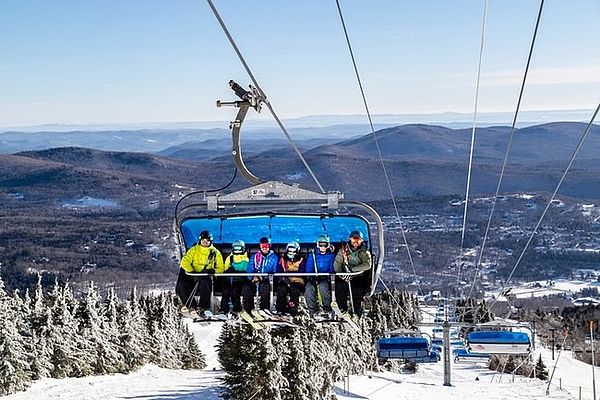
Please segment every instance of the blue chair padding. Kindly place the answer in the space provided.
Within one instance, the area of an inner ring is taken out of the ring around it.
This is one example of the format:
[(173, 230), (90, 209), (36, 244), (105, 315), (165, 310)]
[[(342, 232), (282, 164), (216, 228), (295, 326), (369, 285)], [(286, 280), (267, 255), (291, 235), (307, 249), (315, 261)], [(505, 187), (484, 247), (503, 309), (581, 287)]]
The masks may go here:
[(472, 344), (530, 344), (529, 336), (526, 333), (522, 332), (494, 331), (476, 331), (468, 334), (467, 341)]

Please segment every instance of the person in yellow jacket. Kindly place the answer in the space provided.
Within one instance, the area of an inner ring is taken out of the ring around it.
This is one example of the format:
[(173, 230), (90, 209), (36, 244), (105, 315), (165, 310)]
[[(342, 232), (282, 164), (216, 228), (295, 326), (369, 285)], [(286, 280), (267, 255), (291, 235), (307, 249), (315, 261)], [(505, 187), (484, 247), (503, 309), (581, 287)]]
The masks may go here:
[[(185, 307), (189, 309), (199, 309), (199, 315), (210, 308), (210, 299), (212, 291), (212, 280), (210, 276), (192, 277), (185, 273), (205, 273), (212, 274), (224, 272), (224, 265), (221, 252), (212, 245), (213, 237), (209, 231), (205, 230), (200, 233), (198, 243), (189, 249), (182, 259), (180, 263), (181, 268), (176, 286), (176, 293)], [(198, 301), (196, 304), (195, 295), (199, 297)]]

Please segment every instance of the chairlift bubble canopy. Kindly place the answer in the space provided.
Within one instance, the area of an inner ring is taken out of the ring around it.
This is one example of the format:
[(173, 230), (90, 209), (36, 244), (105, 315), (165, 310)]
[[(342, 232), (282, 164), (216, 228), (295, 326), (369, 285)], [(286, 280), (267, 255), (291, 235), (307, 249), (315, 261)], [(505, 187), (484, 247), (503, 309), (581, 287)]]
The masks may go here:
[(531, 343), (529, 335), (524, 332), (496, 331), (476, 331), (468, 334), (467, 339), (467, 347), (470, 353), (505, 354), (528, 354), (530, 351)]
[(370, 293), (374, 292), (383, 264), (384, 245), (383, 236), (383, 223), (378, 213), (370, 206), (361, 202), (344, 200), (344, 195), (338, 192), (320, 193), (277, 181), (268, 181), (229, 193), (210, 194), (196, 193), (182, 198), (176, 207), (175, 230), (180, 257), (197, 242), (200, 231), (209, 230), (214, 238), (213, 244), (226, 256), (230, 253), (232, 242), (243, 239), (250, 254), (258, 251), (260, 237), (270, 237), (274, 252), (281, 252), (289, 241), (298, 241), (301, 245), (301, 252), (306, 254), (308, 250), (314, 248), (318, 237), (324, 234), (328, 236), (332, 244), (338, 248), (339, 242), (347, 242), (350, 232), (358, 230), (363, 234), (365, 247), (372, 253), (372, 267), (369, 271), (371, 284)]

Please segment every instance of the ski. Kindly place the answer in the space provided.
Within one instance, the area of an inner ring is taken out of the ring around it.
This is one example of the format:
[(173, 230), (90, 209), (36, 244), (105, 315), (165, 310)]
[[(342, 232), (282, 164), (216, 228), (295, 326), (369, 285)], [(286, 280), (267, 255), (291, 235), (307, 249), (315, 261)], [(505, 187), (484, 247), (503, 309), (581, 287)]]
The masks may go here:
[(252, 310), (252, 317), (254, 318), (254, 322), (263, 325), (264, 327), (287, 326), (294, 327), (295, 325), (288, 321), (281, 320), (279, 319), (275, 319), (271, 317), (265, 317), (265, 315), (261, 314), (261, 311), (257, 310)]
[(343, 319), (339, 319), (333, 311), (331, 313), (327, 313), (325, 312), (319, 315), (315, 315), (313, 318), (314, 322), (317, 323), (325, 324), (330, 323), (343, 323), (347, 322)]
[(281, 326), (294, 327), (298, 327), (298, 326), (286, 318), (279, 316), (275, 315), (268, 310), (258, 310), (258, 314), (263, 319), (257, 320), (263, 323), (267, 324), (271, 326)]
[(343, 313), (339, 308), (337, 304), (337, 302), (333, 301), (332, 300), (331, 307), (337, 318), (349, 324), (351, 328), (357, 331), (361, 331), (358, 325), (351, 319), (349, 315)]
[(198, 318), (199, 316), (196, 310), (195, 309), (191, 309), (187, 307), (182, 305), (179, 309), (180, 314), (185, 318), (192, 319)]
[(211, 311), (207, 310), (200, 314), (196, 313), (197, 317), (193, 319), (193, 323), (198, 323), (202, 325), (207, 325), (211, 323), (212, 322), (223, 322), (227, 321), (227, 318), (224, 314), (222, 318), (221, 315), (219, 315), (215, 316)]
[(255, 321), (251, 314), (245, 311), (244, 311), (239, 314), (242, 319), (246, 322), (254, 329), (262, 329), (266, 327), (262, 324)]

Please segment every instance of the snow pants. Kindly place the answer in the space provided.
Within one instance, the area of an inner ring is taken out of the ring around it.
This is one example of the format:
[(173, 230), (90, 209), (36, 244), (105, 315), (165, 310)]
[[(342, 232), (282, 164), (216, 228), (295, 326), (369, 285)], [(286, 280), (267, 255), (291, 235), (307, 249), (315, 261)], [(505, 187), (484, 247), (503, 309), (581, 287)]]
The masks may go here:
[[(199, 308), (205, 310), (210, 309), (212, 290), (212, 282), (211, 278), (207, 276), (197, 277), (193, 277), (186, 274), (184, 269), (181, 267), (175, 289), (177, 295), (182, 303), (189, 308)], [(196, 301), (195, 296), (199, 297), (198, 301)], [(194, 288), (196, 289), (194, 293)]]
[[(254, 298), (257, 288), (257, 284), (250, 281), (245, 281), (242, 288), (243, 307), (245, 311), (249, 312), (254, 309)], [(263, 279), (258, 282), (258, 290), (260, 297), (260, 309), (270, 309), (270, 303), (271, 287), (269, 279)]]
[(331, 311), (331, 286), (329, 278), (318, 278), (310, 277), (305, 289), (305, 297), (308, 309), (311, 315), (317, 314), (319, 310), (318, 295), (320, 293), (323, 309), (323, 311), (327, 312)]
[(234, 277), (220, 277), (216, 278), (220, 287), (221, 293), (221, 297), (220, 312), (226, 314), (231, 311), (238, 312), (242, 312), (241, 297), (243, 285), (247, 279)]
[(304, 288), (304, 284), (297, 282), (288, 282), (287, 279), (282, 279), (278, 284), (277, 291), (276, 310), (281, 313), (289, 313), (293, 315), (297, 313), (299, 304), (299, 300)]
[[(350, 281), (350, 285), (339, 277), (335, 278), (335, 296), (339, 307), (342, 312), (349, 311), (359, 316), (362, 314), (362, 301), (366, 293), (365, 274), (354, 276), (354, 278)], [(348, 300), (351, 294), (352, 308), (348, 309)]]

